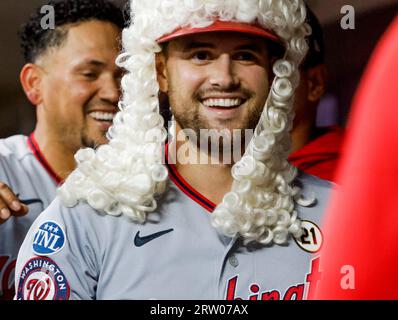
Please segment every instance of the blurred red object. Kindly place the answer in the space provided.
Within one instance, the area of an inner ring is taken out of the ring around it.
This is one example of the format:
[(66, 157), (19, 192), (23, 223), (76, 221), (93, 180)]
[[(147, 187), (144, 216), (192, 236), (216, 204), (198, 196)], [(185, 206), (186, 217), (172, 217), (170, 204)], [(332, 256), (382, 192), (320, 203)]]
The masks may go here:
[(337, 126), (331, 126), (326, 128), (321, 128), (326, 131), (326, 132), (310, 142), (289, 156), (289, 160), (294, 166), (307, 173), (318, 177), (322, 179), (334, 182), (335, 180), (335, 173), (339, 159), (341, 146), (344, 138), (344, 130)]
[[(347, 132), (346, 140), (343, 145), (341, 161), (337, 171), (337, 182), (339, 186), (332, 195), (330, 205), (324, 223), (324, 247), (321, 253), (322, 280), (318, 284), (317, 291), (308, 299), (398, 299), (398, 18), (397, 16), (379, 43), (366, 70), (355, 98)], [(351, 275), (350, 288), (344, 287), (348, 269)]]

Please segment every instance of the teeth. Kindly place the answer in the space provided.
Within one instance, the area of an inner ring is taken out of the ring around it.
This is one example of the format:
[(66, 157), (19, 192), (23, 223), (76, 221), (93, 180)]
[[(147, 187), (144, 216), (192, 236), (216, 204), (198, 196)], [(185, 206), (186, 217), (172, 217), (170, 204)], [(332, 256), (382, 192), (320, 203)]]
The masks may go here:
[(93, 112), (89, 114), (93, 119), (100, 121), (112, 121), (115, 115), (114, 113), (100, 112)]
[(239, 106), (241, 103), (242, 105), (242, 99), (238, 98), (234, 99), (207, 99), (202, 102), (206, 107), (232, 107)]

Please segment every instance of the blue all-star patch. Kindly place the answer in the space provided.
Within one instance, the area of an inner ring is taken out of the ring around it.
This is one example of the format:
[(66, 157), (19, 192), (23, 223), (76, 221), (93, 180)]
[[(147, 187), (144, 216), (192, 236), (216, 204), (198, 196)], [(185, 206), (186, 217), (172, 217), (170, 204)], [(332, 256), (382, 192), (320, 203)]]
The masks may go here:
[(42, 255), (46, 256), (54, 254), (60, 251), (63, 247), (65, 243), (65, 233), (60, 225), (53, 221), (46, 221), (39, 227), (34, 237), (33, 244), (33, 251), (38, 255)]

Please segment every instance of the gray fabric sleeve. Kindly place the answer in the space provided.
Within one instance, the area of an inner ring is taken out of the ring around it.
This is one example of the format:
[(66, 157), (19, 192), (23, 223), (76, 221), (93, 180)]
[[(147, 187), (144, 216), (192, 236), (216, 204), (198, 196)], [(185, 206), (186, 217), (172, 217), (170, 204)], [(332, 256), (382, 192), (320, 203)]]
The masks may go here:
[(6, 183), (8, 185), (10, 184), (10, 180), (8, 175), (7, 172), (8, 167), (7, 164), (6, 158), (1, 154), (0, 155), (0, 182)]
[(51, 204), (37, 219), (31, 227), (18, 254), (15, 276), (16, 299), (57, 300), (69, 299), (74, 300), (85, 299), (96, 299), (96, 289), (98, 278), (98, 264), (96, 251), (99, 247), (99, 240), (94, 231), (86, 214), (87, 206), (79, 205), (73, 208), (65, 208), (57, 197)]

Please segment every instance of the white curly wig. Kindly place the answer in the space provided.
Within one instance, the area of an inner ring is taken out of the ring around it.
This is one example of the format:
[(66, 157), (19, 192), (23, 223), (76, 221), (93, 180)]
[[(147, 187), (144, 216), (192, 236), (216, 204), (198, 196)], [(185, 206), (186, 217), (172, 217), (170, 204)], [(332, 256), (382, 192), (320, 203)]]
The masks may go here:
[(145, 222), (147, 213), (156, 209), (157, 204), (155, 196), (165, 191), (168, 174), (167, 168), (162, 162), (162, 148), (168, 134), (163, 126), (164, 121), (159, 112), (159, 86), (156, 75), (155, 56), (161, 49), (156, 40), (179, 28), (188, 26), (196, 28), (207, 27), (216, 20), (238, 22), (259, 25), (277, 35), (286, 49), (284, 58), (274, 63), (273, 70), (275, 76), (262, 115), (244, 155), (232, 168), (233, 185), (231, 191), (227, 193), (211, 215), (213, 226), (227, 236), (241, 235), (245, 243), (256, 242), (263, 244), (284, 244), (292, 234), (296, 239), (302, 232), (300, 221), (295, 210), (295, 203), (304, 206), (309, 205), (315, 199), (305, 200), (300, 195), (300, 189), (292, 184), (298, 171), (287, 162), (291, 144), (289, 132), (292, 126), (293, 115), (292, 108), (294, 92), (299, 82), (298, 66), (306, 54), (308, 48), (305, 38), (310, 32), (310, 27), (305, 23), (306, 9), (302, 0), (134, 0), (131, 5), (132, 23), (123, 33), (124, 52), (117, 58), (117, 64), (128, 71), (122, 80), (123, 96), (119, 104), (120, 109), (108, 134), (109, 144), (101, 146), (96, 150), (88, 148), (78, 151), (75, 156), (77, 167), (58, 190), (58, 194), (66, 206), (74, 206), (82, 199), (95, 209), (110, 215), (126, 215), (138, 222)]

